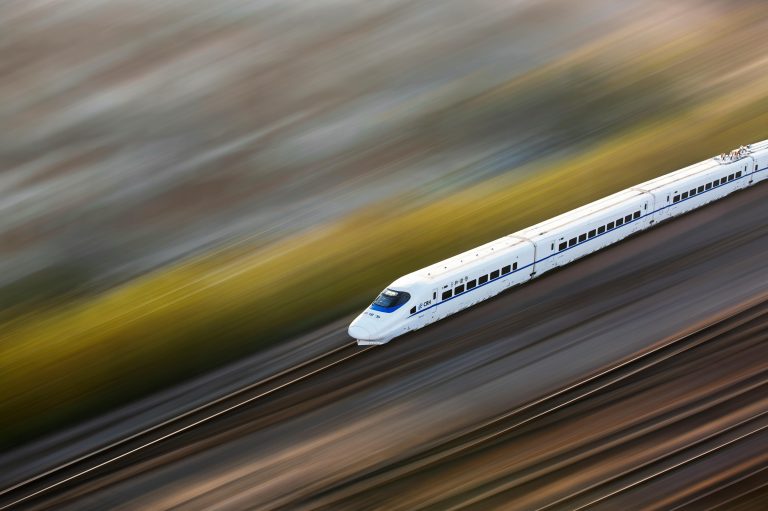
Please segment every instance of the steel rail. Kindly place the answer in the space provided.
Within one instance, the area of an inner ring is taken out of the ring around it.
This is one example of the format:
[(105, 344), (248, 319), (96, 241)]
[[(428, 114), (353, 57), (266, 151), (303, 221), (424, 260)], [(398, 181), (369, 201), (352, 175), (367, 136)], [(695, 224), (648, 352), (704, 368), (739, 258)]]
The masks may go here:
[[(639, 486), (668, 473), (712, 454), (724, 448), (746, 439), (758, 433), (768, 429), (768, 424), (764, 424), (752, 430), (708, 449), (639, 479), (599, 497), (587, 503), (571, 509), (573, 511), (579, 511), (584, 510), (626, 491)], [(658, 457), (633, 469), (627, 473), (614, 476), (598, 483), (596, 487), (646, 467), (651, 464), (656, 463), (706, 441), (726, 433), (755, 420), (768, 415), (768, 410), (761, 412), (719, 431), (715, 432), (692, 443)], [(575, 494), (550, 504), (537, 510), (547, 509), (571, 499)]]
[[(144, 437), (210, 409), (235, 397), (267, 385), (279, 379), (292, 374), (326, 359), (342, 354), (344, 355), (320, 367), (303, 373), (298, 376), (238, 402), (153, 439), (62, 479), (31, 492), (8, 503), (0, 503), (0, 510), (8, 509), (93, 472), (107, 465), (199, 426), (225, 414), (234, 411), (292, 385), (369, 351), (373, 347), (359, 348), (356, 343), (352, 342), (338, 347), (274, 374), (268, 377), (231, 392), (212, 401), (200, 405), (183, 413), (108, 444), (65, 463), (56, 466), (34, 476), (30, 477), (0, 491), (0, 498), (6, 496), (70, 468)], [(355, 350), (350, 354), (343, 353), (351, 349)]]

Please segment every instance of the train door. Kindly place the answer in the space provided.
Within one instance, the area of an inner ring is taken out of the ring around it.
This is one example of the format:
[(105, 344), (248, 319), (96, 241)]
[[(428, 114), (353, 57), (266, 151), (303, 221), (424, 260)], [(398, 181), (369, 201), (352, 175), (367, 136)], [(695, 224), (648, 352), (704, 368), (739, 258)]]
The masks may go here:
[(439, 288), (434, 288), (429, 299), (419, 304), (420, 310), (417, 315), (417, 319), (419, 326), (427, 325), (435, 321), (437, 317), (438, 300), (439, 292)]
[(747, 186), (753, 184), (755, 177), (754, 173), (757, 168), (756, 161), (753, 156), (750, 156), (745, 159), (746, 165), (746, 169), (748, 173), (748, 178), (743, 181), (747, 181), (744, 186)]
[(654, 216), (654, 221), (659, 222), (665, 220), (673, 216), (674, 215), (676, 208), (672, 207), (679, 202), (681, 193), (678, 189), (669, 187), (654, 192), (656, 197), (655, 203), (660, 205), (656, 207), (656, 213)]
[(641, 213), (643, 219), (642, 224), (642, 228), (646, 228), (655, 224), (656, 223), (655, 216), (656, 205), (658, 202), (655, 195), (649, 192), (645, 192), (644, 197), (646, 198), (643, 202), (643, 209)]

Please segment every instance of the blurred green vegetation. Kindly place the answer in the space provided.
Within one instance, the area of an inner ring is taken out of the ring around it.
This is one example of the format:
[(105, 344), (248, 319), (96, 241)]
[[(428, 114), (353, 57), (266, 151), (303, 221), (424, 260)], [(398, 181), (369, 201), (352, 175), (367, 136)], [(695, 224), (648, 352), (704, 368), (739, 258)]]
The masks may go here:
[(0, 427), (0, 448), (5, 448), (178, 382), (364, 306), (379, 289), (398, 276), (460, 251), (542, 220), (618, 190), (745, 143), (765, 138), (768, 124), (768, 82), (752, 81), (702, 106), (646, 122), (608, 138), (566, 159), (533, 166), (525, 179), (501, 176), (424, 206), (410, 207), (407, 199), (369, 207), (348, 218), (249, 253), (220, 251), (149, 275), (108, 292), (51, 310), (21, 315), (5, 323), (0, 338), (0, 416), (5, 418)]

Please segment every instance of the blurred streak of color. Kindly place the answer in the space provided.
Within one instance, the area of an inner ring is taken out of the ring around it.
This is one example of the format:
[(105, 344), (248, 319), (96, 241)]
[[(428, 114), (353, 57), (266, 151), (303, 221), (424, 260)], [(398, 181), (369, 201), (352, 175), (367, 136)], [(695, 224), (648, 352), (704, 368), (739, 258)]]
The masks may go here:
[[(0, 282), (3, 307), (31, 299), (111, 285), (184, 256), (239, 239), (257, 246), (340, 216), (371, 203), (406, 194), (410, 201), (426, 201), (550, 153), (565, 150), (705, 98), (729, 86), (730, 74), (742, 79), (762, 63), (761, 39), (746, 40), (724, 28), (723, 19), (747, 23), (729, 3), (705, 2), (589, 1), (441, 2), (306, 2), (69, 0), (64, 2), (12, 1), (0, 5), (0, 123), (5, 129), (0, 145)], [(716, 62), (729, 61), (728, 73)]]
[[(56, 405), (79, 404), (41, 421), (38, 428), (145, 392), (248, 350), (244, 333), (274, 339), (352, 309), (399, 267), (373, 274), (349, 261), (380, 257), (406, 267), (516, 226), (491, 214), (521, 222), (574, 205), (560, 200), (564, 188), (577, 191), (568, 200), (583, 201), (650, 174), (728, 149), (717, 145), (762, 138), (768, 88), (765, 57), (768, 14), (759, 2), (608, 0), (355, 1), (135, 0), (19, 0), (0, 3), (0, 295), (0, 320), (8, 323), (0, 343), (8, 382), (0, 402), (4, 411), (26, 409), (31, 417), (51, 404), (14, 390), (31, 376), (72, 391)], [(638, 148), (636, 161), (601, 180), (569, 183), (535, 179), (554, 169), (564, 174), (571, 155), (585, 155), (574, 169), (607, 169), (627, 147)], [(498, 205), (451, 218), (451, 200), (468, 202), (467, 190), (486, 190), (495, 191)], [(678, 119), (692, 119), (684, 153), (669, 155)], [(292, 311), (307, 301), (331, 304), (298, 321)], [(182, 352), (188, 359), (160, 377), (161, 358)], [(98, 298), (119, 285), (149, 274), (152, 283)], [(319, 261), (303, 280), (295, 273), (309, 253)], [(137, 379), (140, 367), (154, 376), (141, 383), (121, 381), (119, 396), (113, 388), (118, 377)], [(429, 220), (436, 242), (430, 246), (416, 227)], [(217, 334), (216, 354), (206, 354), (206, 330)], [(350, 273), (336, 288), (327, 279), (345, 269)], [(64, 363), (76, 361), (83, 370), (75, 380)], [(268, 288), (271, 310), (255, 300)], [(513, 186), (524, 178), (540, 195)], [(261, 256), (230, 266), (231, 261), (253, 252)], [(201, 266), (175, 265), (193, 255)], [(237, 276), (242, 287), (220, 286)]]

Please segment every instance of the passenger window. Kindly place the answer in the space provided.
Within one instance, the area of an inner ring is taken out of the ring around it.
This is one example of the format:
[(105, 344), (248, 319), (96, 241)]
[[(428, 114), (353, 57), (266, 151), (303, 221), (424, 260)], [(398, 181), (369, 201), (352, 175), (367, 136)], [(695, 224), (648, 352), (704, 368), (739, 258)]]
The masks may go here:
[(518, 263), (516, 262), (514, 263), (513, 264), (513, 271), (516, 271), (518, 267)]
[(566, 249), (567, 247), (567, 243), (565, 242), (559, 244), (559, 250), (561, 251)]
[(704, 186), (699, 186), (697, 189), (697, 193), (702, 193), (704, 190)]
[(577, 239), (575, 238), (573, 238), (568, 241), (568, 246), (570, 247), (574, 246), (577, 242)]
[(688, 192), (683, 192), (681, 197), (682, 197), (683, 200), (688, 198)]
[(466, 284), (468, 290), (472, 289), (476, 287), (477, 283), (475, 279), (468, 281)]
[(742, 172), (740, 171), (738, 171), (735, 175), (736, 178), (740, 178), (742, 176)]
[(728, 181), (730, 181), (734, 180), (734, 174), (732, 174), (728, 176)]
[(445, 300), (452, 297), (452, 290), (449, 290), (442, 293), (442, 299)]
[(615, 225), (615, 222), (609, 222), (607, 225), (608, 230), (614, 229)]
[(630, 222), (632, 220), (632, 216), (631, 214), (624, 217), (625, 224), (627, 222)]
[(620, 218), (616, 220), (616, 225), (617, 227), (623, 225), (624, 221), (623, 218)]
[(673, 199), (673, 202), (676, 203), (680, 201), (680, 195), (675, 195)]
[(588, 236), (590, 239), (596, 236), (596, 230), (590, 230), (588, 234)]
[(463, 292), (464, 292), (464, 284), (460, 285), (455, 287), (455, 294), (457, 295)]
[(605, 226), (601, 226), (597, 229), (597, 233), (599, 234), (603, 234), (605, 231)]
[(709, 183), (705, 185), (705, 190), (710, 190), (712, 188), (712, 184), (710, 183)]
[(484, 284), (484, 283), (488, 282), (488, 275), (484, 275), (480, 277), (479, 278), (478, 280), (479, 284)]
[(410, 314), (415, 314), (416, 312), (416, 306), (415, 306), (410, 309)]
[(491, 279), (495, 279), (499, 277), (499, 270), (495, 270), (490, 273), (490, 277)]
[(689, 195), (691, 196), (694, 196), (696, 193), (696, 189), (692, 189), (689, 191)]
[(636, 219), (640, 218), (641, 213), (639, 212), (641, 211), (636, 211), (633, 216), (634, 219)]
[(587, 235), (585, 234), (581, 234), (578, 239), (578, 240), (580, 243), (585, 241), (587, 239)]
[(501, 271), (502, 275), (505, 275), (511, 272), (511, 265), (506, 265), (508, 266), (503, 267)]

